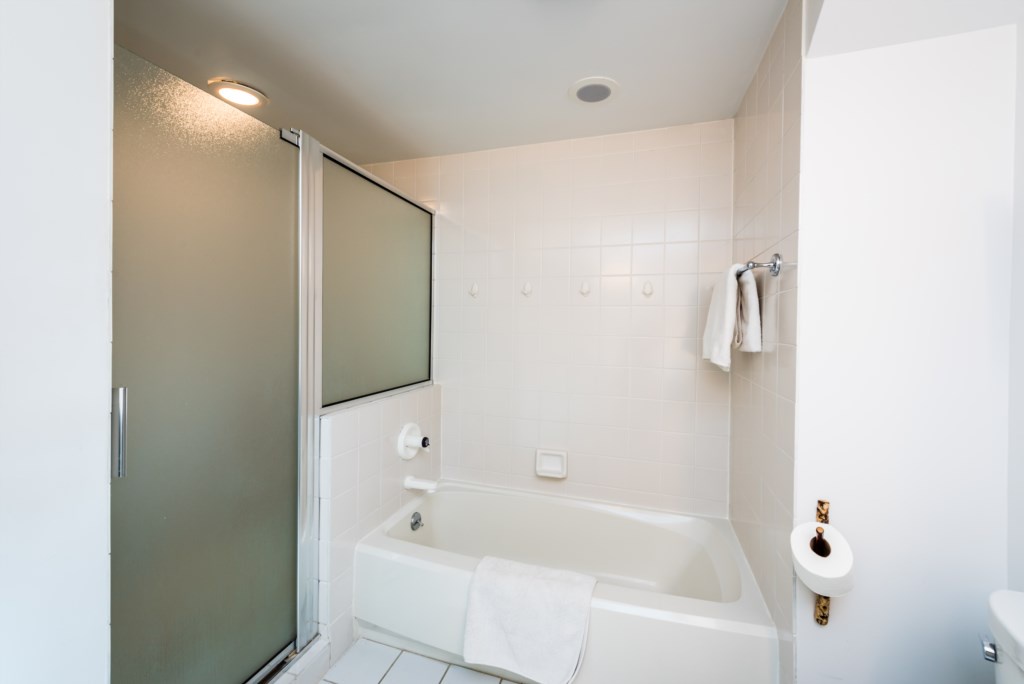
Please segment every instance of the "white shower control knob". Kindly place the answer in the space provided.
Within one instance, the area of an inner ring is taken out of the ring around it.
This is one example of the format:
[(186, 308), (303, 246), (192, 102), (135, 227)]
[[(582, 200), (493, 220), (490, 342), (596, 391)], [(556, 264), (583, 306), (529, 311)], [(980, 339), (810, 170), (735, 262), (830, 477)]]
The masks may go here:
[(586, 297), (590, 294), (591, 290), (590, 286), (588, 282), (584, 281), (581, 286), (579, 291), (582, 296)]
[(530, 282), (526, 282), (522, 289), (522, 294), (528, 297), (532, 294), (533, 290), (532, 286)]
[(397, 451), (399, 456), (404, 460), (412, 459), (416, 455), (420, 449), (429, 452), (430, 442), (429, 438), (423, 435), (419, 426), (414, 423), (409, 423), (404, 425), (398, 436), (397, 445)]

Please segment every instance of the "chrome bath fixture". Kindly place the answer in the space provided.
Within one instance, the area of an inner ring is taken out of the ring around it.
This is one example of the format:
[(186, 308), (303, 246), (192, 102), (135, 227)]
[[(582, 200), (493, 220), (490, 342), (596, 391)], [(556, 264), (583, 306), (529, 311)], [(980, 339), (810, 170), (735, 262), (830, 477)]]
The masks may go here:
[(768, 268), (772, 276), (776, 276), (780, 275), (783, 262), (781, 255), (775, 252), (772, 257), (771, 261), (766, 263), (761, 263), (752, 261), (748, 261), (743, 269), (737, 272), (737, 276), (738, 276), (747, 271), (757, 268)]

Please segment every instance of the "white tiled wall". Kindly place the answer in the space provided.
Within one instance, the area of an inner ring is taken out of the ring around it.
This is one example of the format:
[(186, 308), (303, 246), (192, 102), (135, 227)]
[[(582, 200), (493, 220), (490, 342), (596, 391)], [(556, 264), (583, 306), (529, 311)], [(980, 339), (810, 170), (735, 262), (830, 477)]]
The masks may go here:
[[(436, 240), (436, 377), (445, 384), (443, 473), (446, 478), (539, 490), (670, 510), (725, 516), (728, 492), (729, 377), (699, 362), (699, 337), (713, 275), (732, 261), (732, 119), (699, 124), (456, 155), (369, 165), (369, 170), (438, 209)], [(569, 478), (561, 482), (534, 476), (534, 450), (539, 447), (569, 450)]]
[[(406, 475), (436, 480), (440, 475), (440, 456), (443, 443), (440, 426), (442, 388), (438, 385), (432, 385), (336, 412), (321, 418), (320, 457), (320, 633), (329, 636), (331, 644), (331, 663), (336, 662), (352, 642), (352, 582), (353, 554), (356, 542), (413, 496), (401, 486)], [(414, 421), (432, 441), (430, 452), (419, 454), (410, 461), (403, 461), (397, 454), (397, 439), (401, 426)]]
[(793, 520), (795, 367), (798, 215), (802, 38), (802, 0), (790, 0), (744, 99), (736, 121), (735, 158), (735, 213), (733, 255), (736, 262), (766, 261), (777, 251), (789, 263), (778, 278), (759, 270), (757, 278), (762, 295), (763, 354), (739, 354), (733, 365), (729, 514), (780, 634), (781, 682), (793, 682), (793, 577), (788, 540)]

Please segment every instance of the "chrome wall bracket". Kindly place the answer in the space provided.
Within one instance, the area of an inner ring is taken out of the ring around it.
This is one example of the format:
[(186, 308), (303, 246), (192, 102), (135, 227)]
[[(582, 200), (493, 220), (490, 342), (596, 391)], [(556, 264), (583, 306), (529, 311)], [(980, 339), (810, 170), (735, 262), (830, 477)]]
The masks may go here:
[(294, 128), (288, 129), (281, 128), (280, 131), (280, 138), (300, 148), (300, 132)]
[(748, 261), (745, 266), (737, 275), (756, 268), (768, 268), (771, 275), (776, 276), (780, 275), (783, 262), (781, 255), (779, 253), (775, 253), (772, 257), (771, 261), (764, 263), (752, 261)]

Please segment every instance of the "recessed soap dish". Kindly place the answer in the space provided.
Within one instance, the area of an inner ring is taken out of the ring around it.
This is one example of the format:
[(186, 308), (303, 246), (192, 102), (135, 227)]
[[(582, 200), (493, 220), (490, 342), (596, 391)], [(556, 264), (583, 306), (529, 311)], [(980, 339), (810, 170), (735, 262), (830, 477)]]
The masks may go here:
[(536, 474), (541, 477), (563, 479), (567, 477), (567, 452), (542, 449), (536, 450)]

